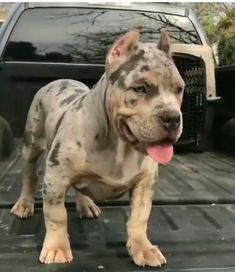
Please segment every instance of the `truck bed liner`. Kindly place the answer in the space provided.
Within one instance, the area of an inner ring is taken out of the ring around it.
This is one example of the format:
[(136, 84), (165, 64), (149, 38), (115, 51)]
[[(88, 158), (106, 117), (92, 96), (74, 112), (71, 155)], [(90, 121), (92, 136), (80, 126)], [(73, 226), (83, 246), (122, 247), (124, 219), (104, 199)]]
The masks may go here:
[[(160, 167), (160, 181), (154, 199), (154, 205), (151, 215), (148, 232), (151, 241), (159, 245), (167, 257), (168, 265), (161, 270), (171, 272), (189, 271), (211, 271), (215, 272), (224, 271), (235, 271), (235, 186), (235, 160), (222, 154), (206, 152), (201, 154), (189, 153), (177, 154), (170, 165)], [(10, 208), (18, 197), (21, 185), (21, 142), (18, 141), (14, 152), (9, 159), (0, 163), (0, 272), (12, 270), (23, 271), (72, 271), (143, 271), (143, 269), (136, 266), (130, 261), (125, 246), (126, 235), (125, 226), (129, 211), (127, 194), (119, 200), (101, 203), (102, 215), (97, 219), (78, 219), (74, 206), (73, 192), (69, 193), (66, 204), (68, 208), (69, 228), (74, 260), (71, 264), (63, 265), (42, 265), (38, 263), (38, 257), (42, 244), (45, 231), (43, 221), (41, 193), (41, 184), (38, 185), (35, 217), (25, 220), (20, 220), (10, 214)], [(43, 159), (40, 164), (39, 175), (42, 180), (43, 168)], [(151, 271), (156, 269), (145, 268), (144, 271)]]
[[(101, 216), (97, 219), (78, 219), (75, 211), (71, 207), (69, 210), (69, 226), (70, 238), (74, 255), (74, 261), (68, 265), (42, 265), (38, 263), (38, 258), (43, 239), (44, 231), (43, 217), (41, 209), (37, 209), (34, 217), (23, 221), (9, 215), (9, 209), (2, 209), (0, 215), (0, 238), (1, 242), (0, 247), (0, 271), (8, 271), (12, 268), (21, 271), (18, 264), (22, 265), (22, 271), (140, 271), (144, 270), (135, 266), (130, 260), (125, 248), (125, 223), (129, 213), (129, 208), (122, 206), (119, 207), (103, 207)], [(149, 236), (153, 243), (158, 244), (165, 254), (168, 260), (168, 265), (161, 271), (219, 271), (224, 267), (232, 269), (227, 271), (235, 271), (235, 234), (234, 230), (235, 220), (235, 205), (180, 205), (176, 206), (166, 205), (161, 206), (154, 206), (149, 224)], [(148, 271), (152, 269), (146, 269), (144, 271)]]
[[(235, 159), (228, 157), (224, 155), (211, 152), (203, 153), (185, 153), (177, 154), (171, 163), (166, 166), (160, 166), (159, 173), (160, 181), (157, 186), (154, 198), (154, 204), (162, 205), (175, 204), (203, 204), (220, 203), (224, 204), (235, 203)], [(22, 182), (21, 161), (21, 142), (18, 141), (14, 152), (9, 160), (0, 164), (0, 189), (0, 207), (11, 207), (19, 194)], [(36, 203), (37, 207), (40, 207), (42, 203), (41, 196), (41, 185), (43, 173), (43, 159), (39, 166), (39, 180), (37, 192)], [(102, 205), (128, 205), (129, 201), (128, 194), (125, 194), (123, 197), (117, 200), (100, 203)], [(73, 191), (70, 191), (67, 198), (67, 206), (74, 206), (74, 198)]]

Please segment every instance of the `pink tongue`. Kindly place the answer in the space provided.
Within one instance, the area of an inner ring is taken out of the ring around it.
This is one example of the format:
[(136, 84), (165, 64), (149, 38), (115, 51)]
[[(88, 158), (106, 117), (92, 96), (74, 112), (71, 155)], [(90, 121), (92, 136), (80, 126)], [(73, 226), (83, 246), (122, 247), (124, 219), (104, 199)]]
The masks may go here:
[(161, 164), (167, 164), (172, 158), (174, 153), (173, 146), (172, 144), (164, 144), (160, 145), (154, 145), (147, 147), (147, 152), (150, 157), (155, 161)]

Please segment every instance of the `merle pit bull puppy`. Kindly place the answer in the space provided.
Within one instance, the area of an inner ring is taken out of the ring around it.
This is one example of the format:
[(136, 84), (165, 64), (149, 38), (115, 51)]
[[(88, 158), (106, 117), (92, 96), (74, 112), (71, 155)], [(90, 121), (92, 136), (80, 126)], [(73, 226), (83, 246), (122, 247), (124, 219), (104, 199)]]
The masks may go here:
[(57, 80), (40, 89), (35, 96), (29, 111), (25, 131), (23, 151), (23, 186), (21, 194), (11, 212), (21, 218), (32, 216), (34, 212), (34, 198), (37, 178), (36, 173), (36, 162), (45, 149), (47, 153), (43, 191), (43, 207), (46, 229), (46, 233), (39, 260), (43, 263), (60, 263), (71, 262), (73, 258), (67, 230), (67, 215), (64, 203), (66, 191), (72, 186), (77, 190), (77, 207), (81, 216), (88, 217), (96, 217), (101, 213), (95, 202), (117, 197), (131, 189), (131, 213), (127, 225), (127, 249), (134, 262), (141, 266), (161, 266), (166, 260), (157, 246), (152, 245), (147, 236), (147, 224), (151, 210), (152, 200), (156, 179), (157, 163), (167, 163), (173, 156), (173, 145), (180, 136), (182, 131), (182, 115), (180, 109), (185, 84), (169, 54), (170, 44), (168, 34), (163, 31), (158, 44), (140, 43), (139, 38), (139, 32), (135, 30), (129, 32), (115, 42), (106, 57), (106, 68), (104, 74), (92, 90), (82, 83), (74, 80)]

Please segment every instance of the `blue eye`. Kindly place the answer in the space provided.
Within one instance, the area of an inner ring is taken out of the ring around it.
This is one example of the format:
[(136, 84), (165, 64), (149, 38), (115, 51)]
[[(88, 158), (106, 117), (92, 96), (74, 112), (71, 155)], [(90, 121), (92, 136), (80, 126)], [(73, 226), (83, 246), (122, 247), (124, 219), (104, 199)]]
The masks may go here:
[(133, 90), (138, 93), (146, 93), (147, 91), (145, 86), (143, 85), (139, 85), (141, 86), (137, 86), (133, 87)]

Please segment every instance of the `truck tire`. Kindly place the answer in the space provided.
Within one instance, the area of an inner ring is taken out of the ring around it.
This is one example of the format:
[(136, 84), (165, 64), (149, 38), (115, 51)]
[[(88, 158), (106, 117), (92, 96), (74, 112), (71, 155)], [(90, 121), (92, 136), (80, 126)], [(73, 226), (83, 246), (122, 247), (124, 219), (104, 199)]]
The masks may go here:
[(14, 148), (14, 140), (12, 132), (10, 127), (8, 123), (4, 118), (0, 116), (0, 160), (3, 159), (4, 159), (9, 156)]

